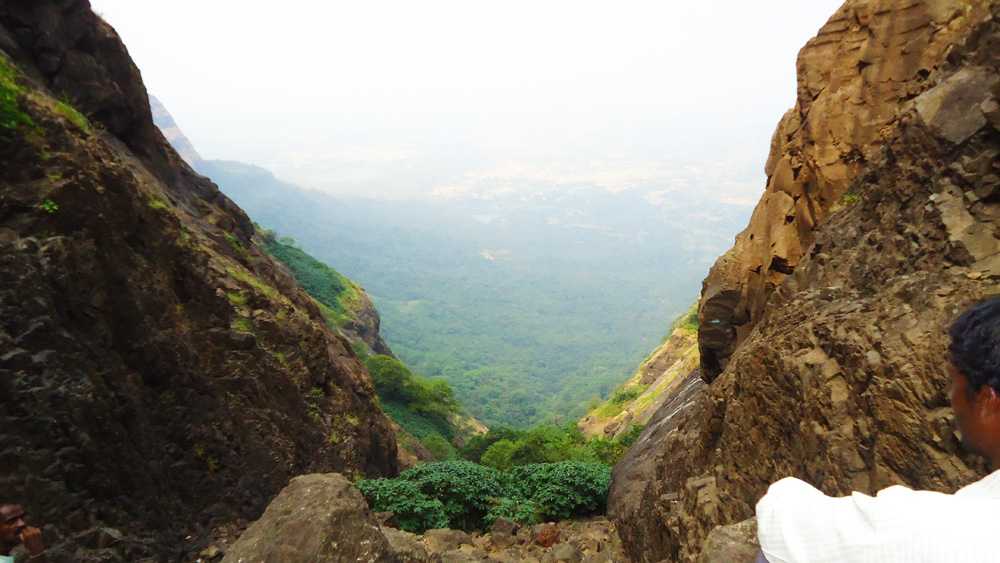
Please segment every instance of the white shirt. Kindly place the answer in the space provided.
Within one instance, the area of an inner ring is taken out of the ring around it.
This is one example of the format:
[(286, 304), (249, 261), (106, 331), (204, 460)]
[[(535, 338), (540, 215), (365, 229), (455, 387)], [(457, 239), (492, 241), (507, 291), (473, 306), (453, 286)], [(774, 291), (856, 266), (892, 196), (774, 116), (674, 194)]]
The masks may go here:
[(893, 486), (881, 491), (874, 497), (856, 492), (846, 497), (830, 497), (804, 482), (794, 478), (786, 478), (771, 485), (767, 493), (757, 504), (758, 536), (762, 551), (770, 563), (855, 563), (943, 563), (1000, 562), (1000, 470), (951, 494), (914, 490), (901, 486)]

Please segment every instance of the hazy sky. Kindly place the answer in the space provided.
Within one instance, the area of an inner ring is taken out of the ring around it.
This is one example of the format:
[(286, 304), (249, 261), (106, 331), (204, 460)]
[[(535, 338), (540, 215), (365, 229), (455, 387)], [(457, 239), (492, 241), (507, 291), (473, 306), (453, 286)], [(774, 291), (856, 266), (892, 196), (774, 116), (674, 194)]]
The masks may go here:
[(762, 168), (771, 134), (782, 113), (794, 104), (796, 53), (838, 7), (841, 0), (722, 0), (634, 2), (425, 0), (417, 2), (353, 1), (174, 0), (170, 1), (92, 0), (92, 4), (119, 32), (141, 70), (149, 91), (160, 98), (203, 156), (259, 163), (294, 181), (339, 192), (399, 194), (428, 193), (482, 187), (484, 177), (495, 185), (588, 180), (599, 184), (660, 183), (683, 166), (721, 167), (733, 185), (730, 196), (755, 199), (763, 186)]

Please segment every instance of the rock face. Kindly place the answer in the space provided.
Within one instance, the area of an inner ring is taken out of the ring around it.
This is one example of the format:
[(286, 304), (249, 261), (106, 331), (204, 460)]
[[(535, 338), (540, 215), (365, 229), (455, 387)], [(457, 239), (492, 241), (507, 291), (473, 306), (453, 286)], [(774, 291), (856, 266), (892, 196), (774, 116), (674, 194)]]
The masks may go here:
[(52, 537), (51, 561), (181, 559), (205, 547), (200, 541), (210, 528), (235, 519), (256, 517), (292, 476), (311, 471), (394, 475), (396, 445), (387, 419), (380, 413), (368, 376), (344, 339), (327, 329), (314, 301), (258, 247), (250, 219), (208, 180), (193, 173), (155, 128), (140, 75), (114, 31), (91, 11), (85, 0), (53, 2), (0, 1), (0, 65), (11, 80), (0, 80), (5, 95), (11, 94), (20, 124), (0, 131), (0, 456), (4, 461), (0, 482), (6, 500), (20, 501)]
[[(199, 154), (164, 105), (154, 96), (150, 95), (149, 99), (154, 123), (170, 144), (186, 162), (196, 170), (213, 179), (216, 174), (230, 181), (234, 177), (240, 178), (239, 184), (256, 182), (256, 188), (266, 189), (277, 181), (270, 172), (258, 167), (237, 162), (225, 161), (205, 161)], [(380, 317), (369, 295), (352, 280), (348, 280), (356, 297), (349, 303), (348, 320), (336, 328), (353, 342), (361, 341), (372, 351), (378, 354), (393, 355), (392, 351), (384, 341), (380, 333)], [(290, 270), (288, 274), (295, 278), (295, 272)], [(309, 255), (310, 260), (319, 261)]]
[[(928, 89), (935, 81), (930, 77), (956, 44), (964, 40), (989, 12), (991, 2), (982, 0), (852, 0), (847, 1), (798, 55), (798, 104), (783, 117), (775, 132), (766, 168), (768, 179), (766, 191), (754, 211), (747, 229), (737, 236), (734, 247), (717, 261), (704, 283), (700, 311), (700, 343), (703, 373), (709, 382), (720, 374), (739, 343), (745, 340), (764, 315), (770, 295), (798, 266), (815, 239), (818, 226), (847, 201), (853, 201), (856, 195), (847, 193), (853, 180), (880, 158), (882, 148), (893, 133), (900, 106)], [(985, 122), (981, 113), (962, 125), (953, 118), (963, 105), (940, 100), (921, 103), (919, 107), (933, 107), (939, 122), (960, 131)], [(988, 79), (979, 74), (973, 90), (986, 88)]]
[(748, 228), (706, 279), (701, 307), (702, 365), (712, 384), (695, 394), (689, 405), (669, 417), (663, 406), (614, 472), (608, 510), (633, 561), (694, 561), (710, 529), (753, 516), (753, 506), (771, 482), (792, 474), (831, 494), (871, 493), (892, 484), (950, 492), (985, 472), (982, 462), (961, 452), (953, 428), (945, 375), (946, 327), (968, 304), (999, 291), (997, 226), (1000, 215), (1000, 137), (996, 121), (1000, 51), (1000, 3), (912, 1), (902, 2), (848, 1), (799, 56), (800, 97), (798, 106), (782, 120), (768, 165), (769, 185)]
[(225, 555), (222, 563), (285, 563), (394, 562), (398, 560), (391, 554), (388, 542), (376, 524), (361, 493), (349, 481), (339, 474), (313, 474), (295, 477), (269, 505), (263, 515), (245, 531)]

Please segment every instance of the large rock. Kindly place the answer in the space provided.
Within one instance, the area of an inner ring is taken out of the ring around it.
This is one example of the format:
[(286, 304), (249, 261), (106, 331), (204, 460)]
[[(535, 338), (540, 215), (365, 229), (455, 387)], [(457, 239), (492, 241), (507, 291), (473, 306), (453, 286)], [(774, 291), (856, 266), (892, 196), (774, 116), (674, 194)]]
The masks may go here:
[(294, 478), (269, 505), (262, 516), (247, 529), (225, 555), (223, 563), (288, 563), (395, 562), (388, 542), (376, 523), (361, 493), (345, 478), (338, 474), (311, 474)]
[[(1000, 2), (909, 2), (849, 1), (800, 55), (800, 107), (783, 121), (768, 170), (772, 180), (746, 233), (709, 276), (702, 304), (705, 325), (719, 317), (713, 341), (702, 339), (715, 362), (710, 385), (696, 392), (685, 407), (668, 414), (663, 406), (614, 472), (608, 507), (631, 559), (642, 562), (696, 560), (707, 535), (718, 526), (746, 520), (770, 483), (785, 476), (800, 477), (832, 495), (876, 491), (893, 484), (949, 492), (986, 473), (984, 463), (960, 449), (947, 396), (947, 327), (968, 304), (999, 292), (1000, 137), (979, 119), (995, 97), (993, 78), (1000, 72)], [(942, 85), (965, 103), (946, 108), (955, 132), (925, 107), (922, 115), (915, 97)], [(857, 158), (837, 158), (841, 146), (858, 147)], [(744, 266), (751, 257), (763, 265), (759, 275)], [(725, 288), (739, 287), (738, 299)], [(768, 268), (780, 256), (779, 269)]]
[(89, 555), (60, 556), (82, 549), (87, 529), (119, 529), (126, 539), (106, 548), (124, 560), (190, 560), (209, 545), (214, 529), (259, 516), (270, 499), (296, 474), (337, 471), (351, 474), (386, 475), (396, 473), (395, 442), (366, 371), (342, 337), (330, 332), (316, 303), (259, 247), (251, 220), (209, 181), (193, 172), (155, 129), (140, 74), (114, 30), (92, 12), (86, 0), (0, 1), (0, 63), (22, 92), (10, 98), (6, 79), (3, 93), (34, 125), (0, 131), (0, 427), (1, 488), (7, 499), (20, 501), (38, 521), (49, 523), (55, 538), (50, 561), (90, 561)]
[(983, 87), (991, 83), (990, 68), (966, 69), (944, 82), (937, 71), (951, 49), (962, 43), (982, 21), (990, 16), (991, 0), (848, 0), (798, 55), (798, 96), (796, 106), (783, 117), (775, 131), (766, 167), (767, 185), (746, 229), (737, 236), (734, 247), (715, 264), (704, 282), (700, 307), (700, 343), (703, 373), (709, 382), (720, 374), (736, 348), (761, 320), (771, 294), (799, 265), (807, 249), (813, 244), (817, 227), (842, 205), (851, 183), (872, 162), (877, 161), (903, 104), (936, 84), (941, 85), (918, 100), (918, 106), (944, 136), (955, 141), (969, 136), (986, 121), (982, 110), (965, 111), (985, 99)]
[(698, 563), (754, 563), (760, 549), (757, 537), (757, 530), (756, 519), (749, 520), (728, 526), (719, 526), (710, 532), (702, 548)]

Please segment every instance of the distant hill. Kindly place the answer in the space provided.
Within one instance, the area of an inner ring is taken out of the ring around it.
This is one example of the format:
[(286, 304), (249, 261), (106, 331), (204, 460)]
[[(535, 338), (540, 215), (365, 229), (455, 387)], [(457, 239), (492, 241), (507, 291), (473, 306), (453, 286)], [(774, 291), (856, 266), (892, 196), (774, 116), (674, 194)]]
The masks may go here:
[(660, 339), (665, 329), (663, 319), (681, 314), (694, 297), (709, 258), (732, 241), (727, 235), (746, 212), (738, 206), (722, 206), (710, 217), (700, 212), (697, 194), (672, 193), (668, 210), (649, 204), (646, 192), (614, 193), (587, 186), (490, 199), (474, 198), (401, 202), (344, 198), (304, 189), (277, 178), (263, 168), (236, 162), (203, 160), (198, 169), (213, 178), (262, 225), (295, 238), (299, 246), (366, 286), (383, 317), (383, 334), (395, 353), (417, 372), (447, 379), (470, 412), (488, 424), (523, 427), (543, 421), (569, 421), (583, 416), (588, 402), (608, 395)]

